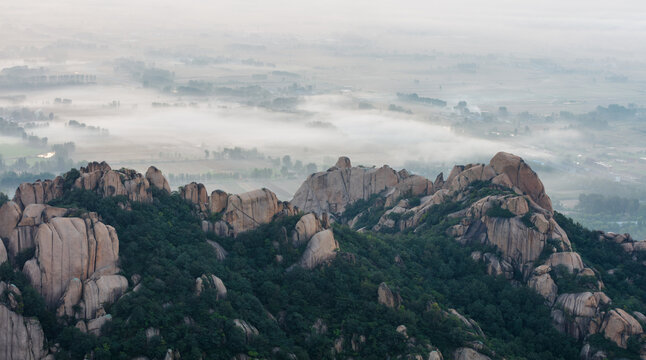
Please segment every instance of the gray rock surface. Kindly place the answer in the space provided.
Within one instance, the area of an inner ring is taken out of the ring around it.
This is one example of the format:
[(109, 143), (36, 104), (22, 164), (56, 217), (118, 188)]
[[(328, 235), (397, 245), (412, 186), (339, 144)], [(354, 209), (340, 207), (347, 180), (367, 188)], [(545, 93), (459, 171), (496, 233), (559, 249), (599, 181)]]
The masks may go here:
[(12, 311), (3, 304), (0, 304), (0, 358), (10, 360), (39, 360), (44, 359), (47, 355), (45, 337), (40, 323), (34, 318), (26, 318)]

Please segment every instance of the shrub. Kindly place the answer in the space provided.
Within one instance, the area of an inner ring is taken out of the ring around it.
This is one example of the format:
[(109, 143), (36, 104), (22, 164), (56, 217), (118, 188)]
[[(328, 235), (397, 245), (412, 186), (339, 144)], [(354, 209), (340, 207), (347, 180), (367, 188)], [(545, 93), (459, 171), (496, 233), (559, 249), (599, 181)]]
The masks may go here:
[(507, 209), (502, 208), (499, 204), (494, 204), (486, 213), (487, 217), (502, 218), (511, 218), (516, 216), (512, 213), (512, 212)]

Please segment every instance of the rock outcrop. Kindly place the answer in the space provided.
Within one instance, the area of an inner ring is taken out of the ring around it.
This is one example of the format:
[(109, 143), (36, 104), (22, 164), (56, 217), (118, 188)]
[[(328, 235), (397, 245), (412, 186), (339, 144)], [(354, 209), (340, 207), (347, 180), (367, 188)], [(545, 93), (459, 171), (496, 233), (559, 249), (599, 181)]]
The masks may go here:
[(553, 268), (560, 266), (567, 270), (570, 273), (577, 273), (585, 268), (581, 258), (579, 254), (575, 252), (558, 252), (552, 254), (545, 263)]
[(232, 226), (234, 236), (241, 232), (247, 231), (255, 228), (262, 224), (270, 222), (276, 214), (280, 213), (286, 207), (283, 203), (279, 202), (275, 194), (267, 189), (261, 189), (229, 196), (227, 206), (223, 218), (226, 222)]
[(612, 341), (622, 348), (627, 348), (629, 338), (634, 335), (639, 335), (643, 333), (643, 329), (636, 319), (621, 309), (617, 308), (609, 311), (606, 315), (601, 326), (601, 333), (608, 339)]
[(298, 264), (305, 269), (312, 269), (323, 263), (333, 259), (336, 255), (339, 248), (339, 244), (334, 238), (332, 230), (328, 229), (329, 230), (324, 230), (317, 233), (309, 240), (307, 247), (303, 253)]
[(325, 172), (321, 172), (310, 175), (297, 191), (291, 201), (292, 205), (305, 212), (313, 212), (319, 215), (326, 213), (339, 217), (345, 210), (346, 206), (358, 200), (368, 200), (372, 195), (385, 193), (389, 191), (409, 194), (413, 196), (426, 195), (432, 192), (433, 187), (431, 182), (420, 177), (416, 177), (407, 181), (412, 176), (406, 172), (397, 172), (388, 166), (377, 168), (351, 167), (350, 160), (342, 156), (335, 166)]
[(488, 274), (494, 276), (503, 276), (510, 281), (514, 275), (514, 271), (513, 267), (508, 261), (502, 260), (496, 255), (492, 253), (486, 253), (482, 254), (479, 252), (475, 252), (471, 254), (472, 259), (477, 261), (482, 260), (486, 265)]
[(646, 252), (646, 240), (636, 241), (632, 238), (630, 234), (618, 234), (610, 232), (598, 231), (600, 241), (610, 241), (620, 245), (623, 250), (628, 253), (639, 252)]
[(164, 190), (168, 193), (170, 193), (171, 189), (169, 184), (167, 180), (163, 175), (161, 171), (154, 166), (150, 166), (146, 172), (145, 177), (151, 185), (159, 189)]
[[(66, 216), (68, 209), (52, 207), (52, 206), (40, 204), (30, 204), (25, 207), (23, 211), (16, 207), (10, 206), (14, 209), (19, 210), (17, 214), (12, 213), (11, 216), (18, 215), (20, 221), (12, 228), (6, 227), (5, 229), (10, 235), (5, 239), (7, 246), (7, 250), (9, 257), (14, 258), (18, 253), (34, 247), (34, 239), (38, 226), (56, 217)], [(9, 222), (14, 223), (13, 220)]]
[(377, 291), (378, 299), (378, 303), (386, 306), (390, 308), (398, 308), (401, 304), (402, 300), (400, 295), (398, 293), (394, 293), (388, 286), (387, 284), (382, 282), (379, 286)]
[(128, 287), (128, 282), (126, 278), (120, 275), (103, 275), (96, 278), (89, 279), (83, 282), (82, 291), (82, 297), (78, 303), (81, 314), (80, 318), (89, 319), (93, 319), (103, 313), (104, 314), (103, 308), (104, 304), (111, 304), (115, 302), (123, 295)]
[(29, 279), (33, 287), (42, 294), (47, 304), (51, 307), (56, 306), (71, 280), (77, 278), (82, 281), (89, 278), (96, 272), (107, 275), (116, 273), (119, 248), (119, 241), (115, 230), (111, 226), (107, 226), (100, 222), (94, 214), (90, 214), (85, 219), (57, 217), (39, 226), (34, 239), (36, 250), (34, 258), (26, 262), (23, 271)]
[(255, 336), (259, 335), (259, 331), (252, 325), (247, 322), (247, 321), (239, 319), (234, 319), (233, 322), (235, 326), (241, 329), (244, 333), (246, 337), (247, 342), (251, 341)]
[(529, 195), (532, 200), (542, 208), (550, 212), (553, 210), (551, 200), (545, 192), (544, 186), (534, 171), (519, 157), (510, 153), (498, 152), (491, 160), (489, 164), (497, 174), (506, 176), (512, 185), (520, 190), (521, 193)]
[(22, 209), (31, 204), (44, 204), (50, 201), (58, 198), (63, 195), (63, 178), (59, 176), (52, 180), (47, 180), (41, 181), (39, 180), (33, 183), (22, 183), (18, 188), (14, 196), (13, 201)]
[(209, 198), (206, 189), (204, 185), (200, 183), (193, 182), (180, 188), (180, 194), (182, 198), (195, 205), (203, 212), (206, 212), (209, 207)]
[(320, 221), (315, 213), (310, 213), (301, 217), (297, 223), (296, 222), (295, 228), (292, 233), (292, 244), (295, 246), (305, 243), (310, 240), (312, 236), (319, 232), (323, 230), (323, 228)]
[[(496, 195), (486, 197), (477, 201), (466, 210), (461, 223), (449, 229), (449, 233), (462, 243), (472, 242), (493, 245), (502, 252), (503, 259), (511, 264), (516, 269), (526, 276), (530, 274), (535, 262), (541, 254), (548, 239), (560, 241), (561, 250), (570, 251), (571, 246), (566, 234), (552, 218), (548, 221), (548, 226), (539, 226), (539, 222), (543, 220), (546, 216), (537, 216), (531, 217), (531, 226), (522, 218), (530, 209), (522, 204), (526, 204), (525, 197), (516, 195)], [(489, 211), (497, 207), (508, 210), (512, 216), (497, 216)]]
[(602, 318), (600, 307), (608, 304), (612, 301), (602, 292), (582, 292), (584, 293), (563, 294), (558, 296), (551, 313), (553, 322), (556, 328), (560, 331), (578, 339), (582, 339), (589, 334), (597, 334), (601, 326)]
[(36, 360), (49, 359), (45, 341), (45, 337), (40, 323), (34, 318), (26, 318), (12, 311), (3, 304), (0, 304), (0, 358), (5, 359)]
[(192, 183), (180, 188), (180, 194), (183, 198), (196, 206), (202, 219), (202, 229), (206, 232), (213, 232), (219, 236), (235, 236), (242, 232), (254, 229), (260, 225), (270, 222), (277, 215), (285, 215), (290, 216), (296, 214), (296, 210), (293, 206), (286, 202), (279, 201), (273, 192), (264, 188), (240, 194), (228, 194), (220, 190), (214, 190), (209, 198), (203, 184)]
[(221, 190), (214, 190), (211, 194), (209, 201), (209, 209), (211, 213), (219, 213), (226, 209), (228, 202), (229, 194)]
[(472, 319), (467, 319), (464, 315), (460, 314), (457, 310), (453, 309), (448, 309), (448, 312), (444, 312), (447, 316), (451, 316), (455, 318), (460, 321), (469, 332), (477, 336), (484, 338), (485, 334), (484, 333), (476, 321)]
[(196, 279), (195, 284), (195, 292), (197, 296), (201, 295), (205, 288), (212, 288), (216, 289), (217, 295), (217, 299), (220, 300), (225, 299), (227, 294), (227, 290), (222, 280), (218, 277), (214, 275), (210, 274), (204, 274)]
[[(150, 184), (147, 178), (134, 170), (123, 168), (117, 171), (111, 169), (107, 163), (90, 162), (86, 167), (82, 167), (79, 171), (80, 175), (75, 181), (74, 186), (77, 188), (92, 191), (104, 197), (119, 196), (125, 196), (131, 201), (148, 202), (152, 202), (152, 195), (150, 191)], [(160, 172), (153, 175), (159, 181), (159, 177), (163, 177)]]
[[(558, 292), (558, 288), (556, 284), (549, 273), (552, 269), (543, 265), (535, 269), (533, 273), (528, 282), (528, 286), (533, 289), (539, 294), (545, 298), (547, 304), (551, 306), (556, 299)], [(539, 268), (544, 267), (541, 269)]]
[(8, 201), (0, 207), (0, 239), (4, 239), (9, 238), (14, 229), (17, 225), (21, 218), (21, 208), (13, 201)]

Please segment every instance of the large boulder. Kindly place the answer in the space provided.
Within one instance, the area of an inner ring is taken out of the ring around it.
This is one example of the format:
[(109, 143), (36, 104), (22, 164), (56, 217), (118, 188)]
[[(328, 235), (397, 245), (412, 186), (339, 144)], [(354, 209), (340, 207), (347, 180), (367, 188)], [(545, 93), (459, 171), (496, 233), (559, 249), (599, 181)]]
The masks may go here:
[(217, 295), (217, 300), (225, 299), (227, 294), (227, 290), (222, 280), (218, 277), (212, 274), (205, 274), (195, 279), (195, 294), (199, 297), (205, 288), (212, 288), (216, 289)]
[(570, 273), (578, 272), (584, 269), (584, 266), (581, 258), (579, 254), (575, 252), (558, 252), (550, 255), (549, 259), (544, 263), (554, 268), (561, 266), (566, 269)]
[(99, 221), (95, 214), (91, 214), (82, 219), (57, 217), (39, 226), (34, 240), (36, 248), (35, 257), (25, 263), (23, 271), (29, 279), (33, 287), (42, 295), (49, 306), (54, 307), (63, 294), (70, 280), (77, 278), (83, 281), (98, 271), (104, 274), (116, 274), (119, 249), (119, 242), (116, 232), (113, 227), (104, 224)]
[(522, 192), (530, 196), (534, 202), (547, 211), (552, 212), (552, 204), (550, 198), (545, 192), (543, 184), (534, 171), (526, 164), (522, 158), (512, 154), (503, 152), (498, 152), (491, 160), (489, 164), (497, 174), (505, 174), (514, 186)]
[(638, 321), (624, 310), (618, 308), (609, 311), (604, 318), (604, 320), (601, 326), (601, 333), (608, 339), (612, 341), (622, 348), (627, 348), (628, 340), (631, 336), (643, 334), (643, 330)]
[(528, 286), (533, 289), (539, 294), (545, 298), (547, 304), (551, 306), (555, 302), (558, 291), (558, 288), (556, 284), (553, 280), (549, 273), (536, 274), (535, 272), (530, 278), (528, 282)]
[(193, 182), (184, 186), (180, 190), (180, 194), (182, 198), (199, 207), (200, 211), (204, 212), (208, 209), (209, 205), (209, 198), (205, 186), (202, 184)]
[(10, 237), (14, 229), (17, 225), (21, 218), (21, 210), (19, 206), (13, 201), (8, 201), (0, 207), (0, 239), (5, 239)]
[(386, 306), (390, 308), (398, 308), (401, 304), (402, 300), (399, 294), (394, 292), (390, 289), (386, 283), (382, 282), (379, 286), (377, 291), (378, 297), (378, 303)]
[(78, 304), (82, 313), (82, 317), (86, 319), (93, 319), (103, 312), (104, 304), (111, 304), (115, 302), (124, 294), (128, 287), (128, 282), (126, 278), (120, 275), (105, 275), (89, 279), (83, 282), (83, 293), (82, 298)]
[(170, 186), (167, 180), (164, 176), (161, 171), (154, 166), (150, 166), (146, 172), (145, 177), (151, 185), (159, 189), (164, 190), (169, 193), (171, 192)]
[[(457, 173), (452, 172), (444, 186), (447, 189), (451, 192), (455, 192), (462, 191), (472, 183), (476, 181), (487, 181), (493, 179), (496, 175), (496, 173), (490, 165), (476, 164), (468, 164), (461, 172)], [(453, 170), (457, 172), (456, 168)]]
[(101, 335), (103, 326), (112, 320), (112, 316), (110, 314), (106, 314), (97, 318), (87, 321), (87, 327), (86, 325), (87, 331), (88, 333), (96, 336), (100, 336)]
[(553, 323), (558, 330), (578, 339), (582, 339), (589, 334), (594, 334), (598, 333), (601, 326), (601, 317), (600, 306), (608, 304), (612, 301), (602, 292), (585, 292), (581, 293), (570, 293), (558, 295), (551, 314)]
[(309, 213), (301, 217), (297, 223), (296, 222), (295, 228), (292, 233), (292, 243), (296, 246), (308, 242), (312, 236), (319, 232), (323, 230), (321, 223), (319, 220), (317, 215), (313, 213)]
[(41, 326), (38, 320), (34, 318), (26, 318), (12, 311), (3, 304), (0, 303), (0, 358), (5, 359), (36, 360), (44, 359), (47, 355), (45, 337)]
[(211, 194), (209, 201), (209, 209), (211, 213), (219, 213), (226, 209), (228, 201), (229, 194), (221, 190), (214, 190)]
[[(268, 223), (272, 220), (274, 216), (280, 213), (286, 208), (284, 203), (278, 201), (277, 197), (271, 190), (263, 189), (256, 190), (240, 194), (229, 196), (226, 209), (222, 218), (233, 228), (233, 234), (236, 235), (241, 232), (247, 231), (255, 228), (262, 224)], [(292, 209), (290, 215), (294, 214)]]
[(334, 239), (333, 230), (329, 229), (316, 233), (309, 241), (307, 247), (302, 256), (299, 262), (300, 266), (306, 269), (312, 269), (321, 264), (334, 258), (339, 248), (339, 243)]

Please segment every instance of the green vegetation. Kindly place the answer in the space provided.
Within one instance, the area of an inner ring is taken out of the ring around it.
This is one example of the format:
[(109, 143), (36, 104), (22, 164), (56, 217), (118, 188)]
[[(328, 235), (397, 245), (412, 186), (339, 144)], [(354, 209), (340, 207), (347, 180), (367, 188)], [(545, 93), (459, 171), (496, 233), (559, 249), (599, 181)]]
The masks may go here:
[(503, 218), (510, 218), (515, 217), (515, 213), (514, 215), (510, 210), (502, 208), (499, 204), (494, 204), (491, 208), (487, 210), (486, 214), (488, 217)]
[(530, 229), (535, 229), (536, 227), (532, 221), (531, 222), (532, 212), (530, 211), (526, 213), (521, 217), (521, 220), (526, 227)]
[(442, 100), (433, 98), (425, 97), (421, 97), (415, 93), (408, 94), (404, 93), (397, 93), (397, 97), (401, 100), (412, 102), (427, 104), (440, 107), (445, 107), (447, 104), (447, 102)]
[(642, 263), (646, 258), (646, 254), (636, 252), (632, 254), (627, 253), (617, 244), (612, 241), (599, 240), (598, 232), (588, 230), (579, 224), (559, 213), (555, 213), (555, 219), (567, 233), (570, 240), (583, 259), (585, 263), (591, 265), (598, 270), (605, 287), (604, 292), (613, 300), (613, 304), (628, 311), (646, 312), (646, 271)]
[[(49, 339), (60, 343), (63, 349), (57, 359), (76, 359), (93, 350), (96, 359), (129, 359), (136, 356), (162, 358), (167, 348), (178, 350), (184, 359), (229, 359), (240, 352), (261, 358), (287, 358), (291, 352), (301, 359), (329, 359), (336, 338), (345, 337), (344, 355), (365, 359), (380, 359), (401, 354), (424, 353), (426, 344), (437, 346), (446, 354), (466, 341), (480, 340), (496, 354), (493, 358), (568, 359), (577, 357), (578, 344), (558, 333), (551, 325), (548, 309), (540, 296), (525, 287), (514, 287), (506, 280), (486, 275), (485, 268), (469, 259), (471, 248), (461, 245), (445, 235), (445, 229), (456, 221), (445, 216), (463, 206), (456, 203), (437, 204), (427, 217), (425, 231), (403, 234), (360, 234), (340, 225), (333, 229), (342, 249), (332, 264), (309, 271), (297, 268), (287, 273), (286, 268), (298, 261), (305, 245), (295, 248), (285, 240), (282, 229), (292, 230), (298, 217), (282, 218), (234, 238), (220, 238), (202, 233), (199, 220), (189, 205), (176, 194), (170, 195), (154, 190), (154, 204), (132, 203), (132, 211), (124, 210), (118, 205), (126, 199), (119, 197), (102, 199), (90, 192), (72, 190), (52, 205), (82, 208), (98, 212), (105, 222), (114, 226), (119, 234), (121, 266), (125, 277), (140, 273), (143, 284), (139, 292), (131, 292), (109, 308), (114, 320), (104, 328), (104, 336), (97, 338), (82, 334), (70, 324), (62, 329), (53, 320), (46, 331)], [(206, 289), (199, 298), (194, 292), (195, 278), (208, 273), (221, 277), (228, 289), (227, 299), (217, 301), (215, 289)], [(390, 309), (377, 303), (377, 287), (383, 281), (402, 295), (403, 303), (399, 309)], [(451, 307), (477, 321), (488, 336), (482, 339), (443, 312)], [(244, 319), (258, 329), (260, 334), (247, 341), (244, 335), (233, 323), (233, 319)], [(219, 242), (230, 254), (225, 261), (219, 262), (206, 240), (206, 236)], [(403, 324), (417, 341), (410, 346), (394, 329)], [(364, 335), (367, 341), (354, 351), (349, 345), (353, 336)], [(324, 334), (313, 331), (312, 326), (320, 317), (329, 328)], [(151, 326), (160, 329), (161, 336), (146, 340), (145, 330)], [(42, 308), (34, 304), (26, 305), (24, 311)], [(22, 275), (6, 269), (12, 277)], [(282, 255), (282, 262), (276, 262), (276, 255)], [(47, 320), (46, 313), (38, 317)], [(398, 255), (402, 262), (393, 261)]]

